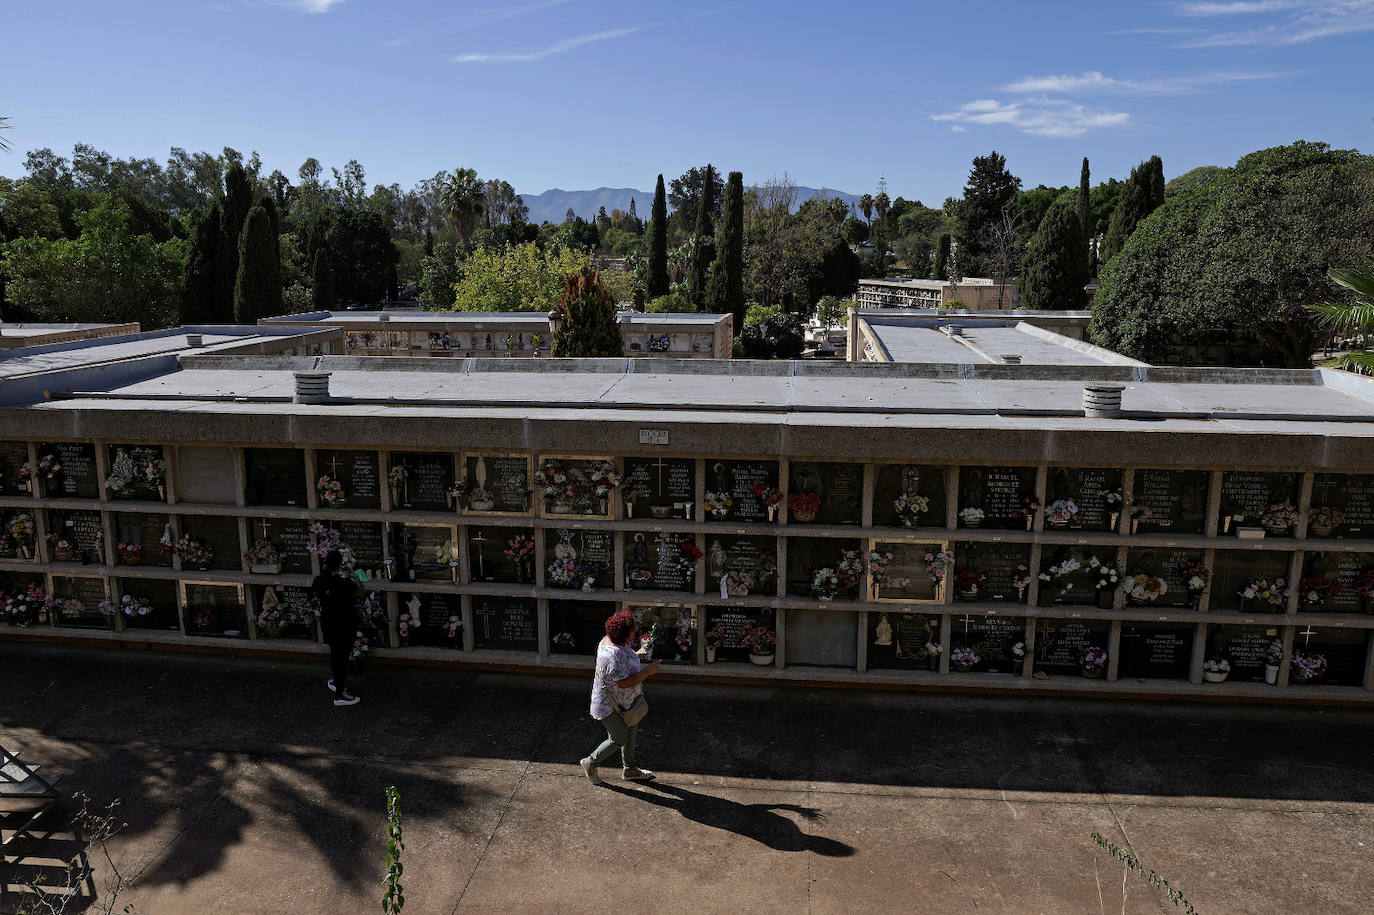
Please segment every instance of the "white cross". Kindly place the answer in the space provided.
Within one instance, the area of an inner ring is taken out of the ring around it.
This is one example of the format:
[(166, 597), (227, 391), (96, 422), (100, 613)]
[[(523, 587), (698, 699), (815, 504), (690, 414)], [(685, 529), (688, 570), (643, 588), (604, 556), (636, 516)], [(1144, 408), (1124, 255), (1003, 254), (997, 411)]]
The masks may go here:
[(973, 621), (971, 617), (967, 614), (960, 619), (964, 624), (965, 630), (964, 634), (966, 639), (967, 639), (969, 624)]
[(262, 532), (262, 540), (268, 540), (270, 532), (268, 519), (264, 518), (260, 520), (260, 525)]
[(1337, 487), (1335, 480), (1335, 476), (1331, 474), (1317, 474), (1313, 489), (1320, 491), (1320, 501), (1322, 505), (1326, 504), (1329, 497), (1330, 490)]
[(1309, 646), (1311, 636), (1316, 634), (1309, 623), (1305, 630), (1300, 630), (1298, 633), (1304, 635), (1304, 649)]
[(666, 464), (663, 458), (660, 457), (657, 462), (650, 464), (658, 469), (658, 494), (662, 495), (664, 487), (663, 480), (663, 475)]
[(331, 459), (329, 465), (331, 472), (331, 476), (337, 479), (338, 477), (338, 469), (339, 461), (336, 453)]
[(484, 563), (483, 544), (487, 541), (484, 535), (480, 530), (471, 538), (473, 543), (477, 548), (478, 569), (479, 577), (484, 577)]

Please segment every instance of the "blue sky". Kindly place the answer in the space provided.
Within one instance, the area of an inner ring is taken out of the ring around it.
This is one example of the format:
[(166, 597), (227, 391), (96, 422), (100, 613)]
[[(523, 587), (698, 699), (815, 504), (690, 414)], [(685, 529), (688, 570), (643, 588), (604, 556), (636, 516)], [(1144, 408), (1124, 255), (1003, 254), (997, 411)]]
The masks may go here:
[(8, 4), (0, 19), (10, 40), (0, 61), (0, 114), (11, 117), (13, 153), (0, 153), (0, 174), (21, 174), (23, 150), (48, 145), (65, 155), (80, 140), (119, 155), (166, 157), (168, 148), (258, 150), (267, 165), (292, 175), (308, 155), (335, 166), (357, 157), (373, 183), (414, 182), (460, 164), (509, 181), (521, 192), (613, 186), (649, 187), (660, 170), (670, 177), (707, 160), (756, 182), (787, 171), (798, 183), (863, 193), (884, 174), (891, 194), (936, 204), (962, 187), (972, 157), (997, 148), (1027, 185), (1076, 183), (1081, 156), (1090, 156), (1095, 179), (1125, 175), (1137, 160), (1159, 153), (1170, 177), (1201, 164), (1229, 165), (1246, 152), (1302, 138), (1374, 151), (1374, 1), (1228, 0), (1115, 4), (1057, 2), (845, 3), (780, 0), (715, 5), (592, 0), (130, 0), (119, 3), (64, 0)]

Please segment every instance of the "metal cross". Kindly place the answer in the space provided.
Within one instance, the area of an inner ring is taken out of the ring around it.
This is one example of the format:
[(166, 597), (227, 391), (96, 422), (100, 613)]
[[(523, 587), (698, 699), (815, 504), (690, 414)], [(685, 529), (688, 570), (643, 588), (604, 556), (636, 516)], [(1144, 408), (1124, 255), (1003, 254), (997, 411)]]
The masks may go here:
[(331, 459), (329, 465), (331, 472), (331, 476), (337, 479), (338, 477), (338, 469), (339, 461), (336, 453)]
[(1300, 630), (1298, 634), (1304, 635), (1304, 648), (1310, 647), (1309, 646), (1311, 636), (1316, 634), (1309, 623), (1305, 630)]
[(973, 620), (970, 615), (966, 614), (960, 619), (964, 624), (965, 631), (964, 634), (966, 640), (967, 638), (969, 625)]
[(484, 577), (484, 561), (483, 544), (487, 541), (483, 533), (480, 529), (471, 539), (473, 543), (477, 548), (478, 572), (479, 577)]
[(664, 491), (663, 475), (666, 464), (663, 458), (660, 457), (657, 462), (650, 465), (658, 469), (658, 493), (661, 497)]
[(1330, 490), (1337, 487), (1334, 474), (1316, 474), (1314, 484), (1314, 491), (1320, 491), (1320, 502), (1322, 506), (1326, 505), (1330, 494)]
[(262, 540), (268, 540), (270, 536), (270, 528), (268, 519), (264, 518), (260, 520), (260, 527), (262, 531)]

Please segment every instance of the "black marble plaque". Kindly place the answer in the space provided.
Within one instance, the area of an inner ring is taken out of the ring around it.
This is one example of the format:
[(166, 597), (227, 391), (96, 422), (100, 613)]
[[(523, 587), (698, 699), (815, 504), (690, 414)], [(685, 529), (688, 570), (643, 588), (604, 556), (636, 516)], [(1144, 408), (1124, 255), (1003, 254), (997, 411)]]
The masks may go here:
[(245, 452), (245, 500), (248, 505), (306, 506), (306, 486), (304, 452), (298, 449), (282, 448), (247, 448)]
[(468, 487), (465, 510), (471, 513), (489, 512), (507, 514), (528, 514), (531, 506), (530, 495), (531, 489), (529, 459), (523, 456), (467, 456), (465, 464)]
[(869, 611), (868, 616), (868, 667), (879, 669), (902, 669), (939, 670), (939, 651), (931, 652), (927, 646), (939, 646), (941, 617), (933, 614), (912, 614), (893, 612)]
[(326, 476), (343, 486), (343, 498), (330, 503), (323, 496), (319, 495), (319, 507), (327, 508), (379, 509), (381, 485), (378, 454), (373, 451), (352, 451), (321, 450), (316, 452), (316, 485)]
[(1229, 680), (1248, 682), (1265, 682), (1265, 671), (1271, 644), (1282, 641), (1282, 630), (1276, 626), (1266, 627), (1262, 626), (1225, 624), (1209, 627), (1206, 659), (1225, 659), (1230, 665)]
[(642, 606), (626, 605), (634, 616), (641, 635), (655, 634), (650, 659), (673, 663), (695, 663), (697, 630), (696, 620), (690, 607), (680, 606)]
[(84, 577), (52, 576), (52, 595), (58, 602), (54, 612), (56, 625), (77, 628), (109, 628), (110, 622), (100, 611), (99, 604), (107, 597), (104, 578)]
[(862, 521), (863, 464), (847, 463), (796, 461), (789, 464), (789, 505), (792, 494), (808, 494), (817, 496), (821, 502), (813, 518), (803, 518), (795, 508), (790, 511), (790, 518), (797, 523), (858, 524)]
[(393, 524), (390, 528), (397, 576), (402, 580), (439, 581), (454, 581), (459, 551), (452, 527), (447, 525)]
[(528, 528), (486, 527), (468, 527), (467, 532), (471, 577), (473, 581), (486, 582), (533, 584), (535, 571), (534, 538), (533, 530)]
[(1251, 613), (1287, 613), (1287, 598), (1277, 605), (1256, 597), (1244, 598), (1241, 593), (1252, 582), (1259, 580), (1275, 581), (1282, 579), (1286, 588), (1294, 585), (1289, 580), (1289, 554), (1276, 552), (1225, 551), (1219, 550), (1215, 554), (1215, 569), (1210, 591), (1209, 607), (1213, 610), (1241, 610)]
[(1091, 566), (1093, 558), (1108, 566), (1115, 566), (1115, 551), (1108, 548), (1097, 549), (1047, 544), (1041, 549), (1040, 572), (1053, 576), (1049, 582), (1040, 579), (1041, 606), (1045, 605), (1043, 599), (1048, 591), (1053, 604), (1096, 606), (1098, 595), (1096, 586), (1099, 580), (1098, 571)]
[[(139, 564), (146, 566), (157, 566), (166, 567), (171, 565), (171, 554), (163, 548), (162, 543), (171, 516), (163, 514), (122, 512), (112, 515), (116, 542), (136, 545), (141, 547)], [(123, 559), (116, 557), (116, 561), (123, 563)]]
[(731, 571), (747, 572), (755, 583), (748, 593), (772, 596), (777, 594), (777, 541), (775, 537), (710, 535), (705, 540), (705, 545), (708, 591), (719, 594), (721, 577)]
[[(109, 474), (106, 479), (106, 488), (110, 498), (156, 501), (165, 501), (165, 483), (159, 483), (153, 469), (160, 466), (165, 479), (166, 464), (163, 449), (158, 445), (143, 445), (126, 444), (108, 446)], [(122, 481), (122, 487), (112, 488), (111, 482)]]
[(343, 543), (352, 555), (355, 568), (363, 571), (371, 578), (381, 577), (383, 566), (383, 524), (375, 522), (347, 520), (329, 521), (329, 527), (339, 532)]
[[(627, 587), (640, 590), (648, 589), (692, 591), (697, 562), (690, 549), (696, 549), (693, 535), (670, 532), (637, 532), (626, 535), (625, 558)], [(684, 544), (692, 548), (684, 550)]]
[(126, 578), (121, 581), (123, 594), (148, 601), (152, 608), (146, 616), (126, 617), (125, 623), (127, 627), (176, 631), (180, 630), (180, 615), (178, 605), (176, 583), (172, 581), (146, 578)]
[(1034, 670), (1052, 674), (1072, 676), (1082, 673), (1079, 661), (1082, 650), (1090, 646), (1106, 650), (1109, 639), (1109, 623), (1105, 621), (1050, 619), (1038, 619), (1035, 626)]
[[(613, 534), (609, 531), (568, 528), (550, 528), (545, 531), (546, 566), (558, 560), (569, 559), (578, 564), (594, 567), (596, 572), (594, 587), (598, 589), (614, 588), (614, 545)], [(546, 585), (550, 587), (575, 587), (575, 584), (560, 584), (549, 580), (546, 569)]]
[(1021, 660), (1016, 658), (1014, 648), (1018, 643), (1024, 644), (1025, 626), (1025, 617), (975, 614), (957, 614), (952, 617), (952, 650), (961, 647), (974, 648), (980, 656), (979, 662), (973, 667), (973, 671), (1019, 674), (1021, 669)]
[(231, 517), (211, 516), (195, 516), (182, 518), (183, 531), (193, 539), (208, 545), (212, 550), (210, 568), (214, 570), (231, 571), (241, 571), (242, 565), (240, 540), (237, 520)]
[[(1270, 506), (1296, 505), (1301, 474), (1289, 472), (1226, 471), (1222, 476), (1220, 505), (1221, 533), (1233, 533), (1238, 526), (1259, 526), (1263, 515)], [(1284, 531), (1268, 530), (1267, 536), (1292, 535), (1290, 530)]]
[(20, 479), (20, 470), (29, 460), (27, 442), (0, 442), (0, 496), (9, 496), (27, 494), (31, 485)]
[(537, 603), (534, 599), (473, 596), (475, 647), (482, 649), (499, 649), (525, 651), (537, 651)]
[[(993, 466), (977, 467), (961, 467), (959, 481), (960, 527), (976, 527), (1025, 530), (1028, 509), (1027, 500), (1035, 495), (1035, 469), (1028, 467)], [(970, 508), (983, 511), (983, 517), (980, 522), (964, 512)]]
[(454, 508), (450, 501), (449, 491), (454, 479), (454, 457), (447, 453), (416, 452), (412, 453), (395, 453), (391, 455), (392, 467), (405, 467), (406, 476), (399, 486), (392, 486), (392, 502), (394, 508), (419, 511), (445, 511)]
[(684, 518), (685, 505), (696, 501), (695, 460), (674, 458), (643, 459), (627, 458), (625, 462), (625, 479), (622, 489), (622, 497), (628, 510), (633, 505), (632, 518), (662, 517), (666, 510), (672, 518)]
[[(1296, 632), (1293, 648), (1294, 655), (1313, 654), (1326, 659), (1325, 673), (1310, 682), (1318, 684), (1348, 686), (1362, 686), (1364, 679), (1368, 631), (1360, 629), (1316, 628), (1309, 625), (1301, 628)], [(1290, 674), (1290, 685), (1304, 685), (1309, 683), (1297, 675), (1299, 671), (1293, 670)]]
[(1187, 679), (1189, 675), (1194, 631), (1192, 626), (1166, 623), (1139, 623), (1127, 621), (1122, 624), (1118, 677)]
[(605, 636), (605, 622), (616, 610), (616, 605), (609, 602), (595, 601), (552, 600), (549, 605), (550, 623), (550, 649), (552, 653), (592, 656), (596, 654), (599, 643)]
[(234, 586), (183, 582), (185, 628), (188, 635), (246, 637), (246, 610), (238, 588)]
[(399, 618), (404, 618), (405, 625), (401, 640), (405, 646), (417, 646), (421, 645), (462, 649), (463, 638), (461, 597), (457, 594), (433, 592), (412, 592), (399, 595)]
[[(727, 493), (732, 503), (724, 513), (707, 510), (707, 520), (736, 520), (746, 522), (760, 522), (769, 520), (769, 515), (764, 501), (758, 493), (764, 489), (777, 490), (779, 479), (777, 462), (726, 461), (710, 461), (707, 465), (706, 487), (708, 492)], [(778, 505), (780, 511), (786, 506)]]
[[(1368, 579), (1360, 578), (1365, 572), (1374, 570), (1374, 554), (1325, 551), (1309, 551), (1305, 554), (1301, 585), (1303, 591), (1299, 605), (1300, 612), (1332, 612), (1355, 613), (1363, 612), (1374, 603), (1374, 598), (1360, 595), (1359, 588), (1374, 585), (1374, 574)], [(1310, 599), (1314, 593), (1319, 599), (1314, 602)]]
[(95, 499), (100, 495), (100, 482), (97, 474), (95, 449), (93, 444), (84, 442), (60, 442), (40, 445), (38, 450), (40, 463), (46, 455), (55, 455), (61, 466), (61, 471), (56, 480), (44, 482), (44, 493), (50, 497)]
[[(946, 524), (946, 485), (944, 469), (937, 466), (910, 464), (889, 464), (878, 467), (874, 488), (873, 521), (874, 525), (944, 528)], [(924, 511), (913, 495), (925, 501)]]
[(975, 600), (999, 602), (1025, 603), (1029, 590), (1016, 587), (1018, 576), (1028, 576), (1030, 549), (1029, 544), (978, 542), (956, 544), (954, 551), (955, 558), (954, 577), (954, 586), (958, 591), (957, 570), (968, 569), (982, 574), (984, 579)]
[(776, 632), (776, 614), (775, 610), (725, 606), (727, 607), (706, 607), (706, 632), (704, 636), (709, 647), (712, 633), (718, 633), (724, 638), (717, 652), (717, 661), (737, 661), (750, 662), (748, 649), (740, 645), (740, 636), (747, 627), (754, 625), (762, 625)]
[(183, 502), (233, 505), (236, 501), (237, 478), (233, 453), (226, 447), (192, 447), (182, 446), (176, 451), (178, 460), (176, 481), (179, 497)]
[[(861, 548), (859, 539), (844, 538), (790, 537), (787, 544), (787, 589), (789, 594), (801, 597), (815, 597), (812, 586), (814, 573), (819, 569), (826, 568), (836, 569), (846, 552), (857, 553)], [(841, 586), (835, 595), (835, 599), (854, 599), (858, 597), (858, 581), (845, 586)]]
[(1139, 533), (1201, 533), (1206, 512), (1209, 472), (1193, 470), (1165, 470), (1147, 469), (1135, 471), (1131, 510), (1133, 531)]
[[(301, 604), (310, 605), (313, 594), (309, 588), (271, 584), (254, 587), (258, 637), (289, 638), (313, 641), (317, 639), (317, 627), (312, 615), (308, 622), (304, 621), (305, 612)], [(286, 622), (280, 616), (277, 620), (281, 632), (277, 635), (269, 634), (262, 617), (271, 603), (282, 614), (300, 615), (301, 621)], [(294, 612), (287, 609), (289, 604), (295, 604)]]
[(307, 574), (311, 572), (311, 559), (308, 547), (311, 541), (310, 522), (300, 519), (282, 519), (248, 518), (248, 536), (250, 544), (259, 539), (265, 539), (278, 549), (284, 573)]
[[(1170, 607), (1186, 607), (1191, 605), (1192, 597), (1189, 591), (1187, 569), (1190, 564), (1202, 561), (1202, 551), (1170, 548), (1133, 548), (1128, 551), (1124, 578), (1133, 579), (1135, 575), (1143, 574), (1161, 578), (1167, 589), (1152, 602), (1151, 606)], [(1123, 581), (1123, 587), (1131, 582)]]
[[(1374, 535), (1374, 475), (1356, 475), (1315, 473), (1311, 499), (1312, 511), (1310, 515), (1308, 537), (1347, 537), (1368, 538)], [(1333, 509), (1340, 514), (1330, 519), (1339, 523), (1321, 525), (1316, 509), (1323, 507)]]
[(50, 510), (48, 514), (48, 533), (50, 538), (55, 537), (70, 544), (74, 554), (73, 560), (83, 562), (99, 562), (103, 554), (104, 542), (103, 526), (100, 513), (96, 511), (72, 510)]
[(1113, 518), (1118, 516), (1122, 508), (1122, 470), (1110, 468), (1061, 468), (1050, 468), (1047, 477), (1045, 525), (1046, 530), (1060, 529), (1102, 531), (1113, 530)]
[(558, 495), (541, 494), (544, 514), (556, 518), (561, 515), (600, 517), (609, 517), (611, 500), (614, 490), (602, 481), (600, 485), (605, 491), (603, 495), (597, 495), (598, 483), (593, 478), (593, 473), (606, 462), (596, 459), (548, 458), (540, 464), (540, 468), (553, 472), (556, 467), (561, 467), (566, 479)]

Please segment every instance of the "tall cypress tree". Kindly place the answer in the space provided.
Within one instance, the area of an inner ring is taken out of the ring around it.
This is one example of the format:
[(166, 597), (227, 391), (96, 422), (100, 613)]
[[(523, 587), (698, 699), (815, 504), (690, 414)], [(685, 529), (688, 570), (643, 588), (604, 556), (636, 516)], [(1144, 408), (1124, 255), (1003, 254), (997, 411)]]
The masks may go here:
[(1149, 172), (1149, 206), (1147, 214), (1152, 212), (1164, 203), (1165, 197), (1165, 182), (1162, 159), (1156, 154), (1148, 160)]
[(313, 304), (316, 310), (322, 310), (326, 311), (334, 309), (337, 301), (334, 286), (332, 270), (329, 261), (327, 248), (320, 246), (315, 253), (312, 269), (312, 288)]
[(659, 173), (651, 213), (651, 229), (648, 270), (647, 293), (650, 298), (656, 298), (668, 294), (670, 287), (667, 266), (667, 242), (668, 220), (665, 189), (663, 175)]
[(229, 317), (218, 312), (219, 259), (221, 255), (221, 215), (219, 203), (215, 203), (199, 218), (184, 269), (180, 309), (181, 324), (228, 323)]
[(743, 193), (742, 172), (734, 171), (729, 174), (725, 192), (722, 222), (719, 235), (717, 260), (707, 288), (707, 311), (732, 314), (736, 335), (742, 331), (745, 308), (743, 285)]
[(1122, 186), (1108, 223), (1108, 229), (1102, 244), (1102, 260), (1104, 264), (1120, 252), (1140, 221), (1150, 213), (1150, 190), (1152, 166), (1147, 162), (1139, 165), (1133, 169), (1129, 178)]
[(219, 259), (219, 300), (218, 311), (227, 318), (234, 313), (234, 301), (238, 272), (240, 239), (249, 210), (253, 207), (252, 189), (242, 164), (234, 163), (225, 175), (225, 192), (221, 207), (221, 249), (222, 255)]
[(1027, 306), (1037, 309), (1077, 309), (1083, 306), (1084, 287), (1088, 279), (1082, 248), (1083, 234), (1078, 215), (1078, 202), (1072, 194), (1064, 193), (1052, 204), (1027, 246), (1020, 281), (1020, 289)]
[(263, 207), (255, 206), (250, 210), (240, 237), (238, 256), (239, 263), (234, 295), (234, 321), (240, 324), (255, 324), (259, 318), (281, 314), (283, 305), (279, 254), (269, 215)]
[(569, 276), (557, 308), (564, 314), (564, 323), (552, 340), (552, 355), (556, 357), (590, 358), (595, 357), (619, 357), (624, 355), (624, 344), (619, 328), (614, 297), (601, 280), (597, 271), (589, 266), (583, 266), (579, 271)]
[(945, 280), (951, 248), (951, 233), (941, 233), (939, 237), (930, 278), (937, 280)]
[(698, 312), (706, 310), (706, 287), (711, 266), (714, 262), (716, 253), (714, 240), (713, 215), (715, 203), (714, 194), (715, 173), (712, 165), (708, 163), (703, 170), (703, 183), (694, 232), (695, 247), (688, 279), (688, 292)]
[(1082, 163), (1077, 204), (1077, 213), (1083, 234), (1083, 244), (1087, 266), (1088, 274), (1091, 278), (1094, 266), (1092, 217), (1089, 160), (1084, 156)]

